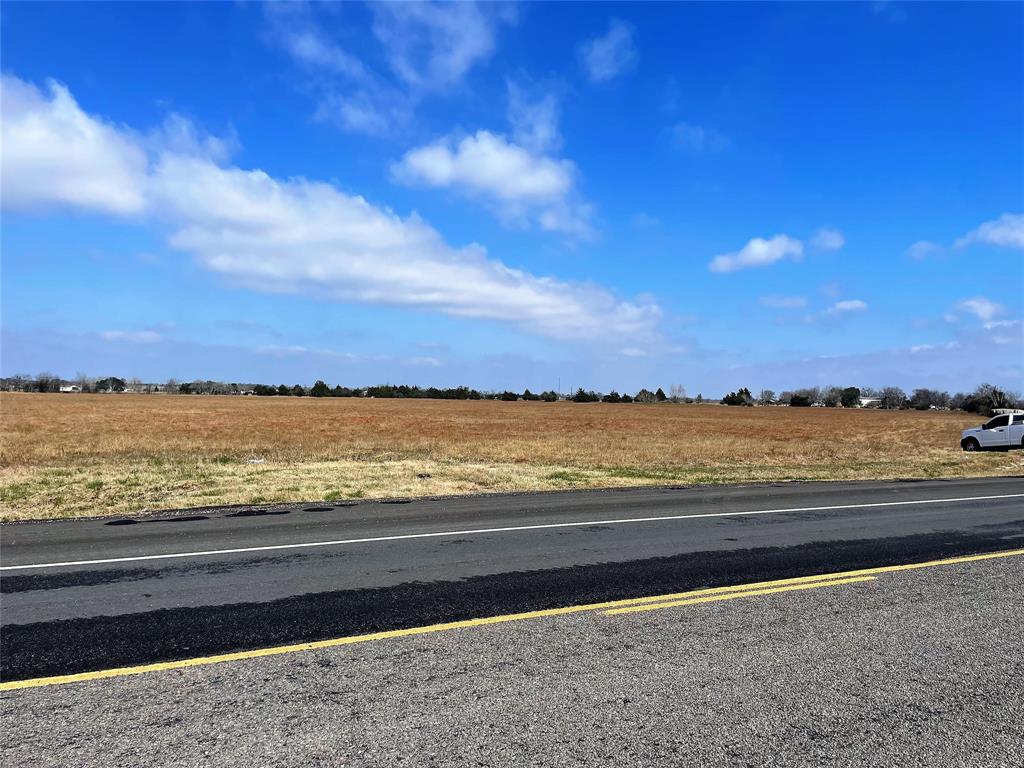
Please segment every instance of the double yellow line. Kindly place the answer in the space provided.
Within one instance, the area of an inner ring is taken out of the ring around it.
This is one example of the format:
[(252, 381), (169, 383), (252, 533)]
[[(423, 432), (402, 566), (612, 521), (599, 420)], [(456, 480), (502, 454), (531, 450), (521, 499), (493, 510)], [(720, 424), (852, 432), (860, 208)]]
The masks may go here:
[(917, 563), (881, 567), (707, 589), (648, 597), (621, 600), (503, 615), (345, 637), (326, 640), (173, 661), (0, 683), (0, 691), (5, 691), (127, 676), (238, 661), (389, 639), (422, 635), (450, 630), (476, 627), (584, 612), (601, 611), (606, 615), (618, 615), (763, 595), (872, 581), (879, 574), (891, 573), (1024, 555), (1024, 548), (1000, 552), (950, 558)]

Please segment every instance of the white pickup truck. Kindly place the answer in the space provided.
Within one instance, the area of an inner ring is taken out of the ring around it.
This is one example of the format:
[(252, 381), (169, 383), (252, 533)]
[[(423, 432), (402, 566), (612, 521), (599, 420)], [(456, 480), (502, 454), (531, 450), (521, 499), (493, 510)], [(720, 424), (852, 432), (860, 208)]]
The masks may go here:
[(990, 449), (999, 449), (1024, 448), (1024, 411), (1016, 411), (1009, 413), (1001, 413), (994, 416), (980, 427), (963, 430), (960, 445), (964, 451), (976, 451)]

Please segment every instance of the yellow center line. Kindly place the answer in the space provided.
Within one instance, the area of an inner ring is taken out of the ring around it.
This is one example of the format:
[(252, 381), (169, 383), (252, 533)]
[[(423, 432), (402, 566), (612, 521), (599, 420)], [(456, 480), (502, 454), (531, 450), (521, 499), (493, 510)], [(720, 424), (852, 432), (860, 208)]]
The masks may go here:
[(734, 592), (729, 594), (721, 594), (670, 601), (628, 606), (603, 611), (604, 615), (614, 615), (658, 610), (668, 608), (713, 602), (792, 591), (804, 590), (877, 580), (875, 576), (861, 576), (852, 578), (824, 581), (820, 581), (763, 589)]
[(157, 663), (0, 683), (0, 691), (5, 691), (127, 676), (238, 661), (389, 639), (422, 635), (455, 629), (468, 628), (577, 613), (655, 604), (662, 608), (667, 603), (689, 604), (693, 602), (710, 602), (736, 596), (786, 591), (793, 585), (816, 585), (829, 586), (840, 583), (851, 583), (860, 577), (1024, 555), (1024, 548), (999, 552), (956, 557), (917, 563), (896, 565), (698, 590), (655, 596), (620, 600), (495, 616), (337, 638), (325, 640)]

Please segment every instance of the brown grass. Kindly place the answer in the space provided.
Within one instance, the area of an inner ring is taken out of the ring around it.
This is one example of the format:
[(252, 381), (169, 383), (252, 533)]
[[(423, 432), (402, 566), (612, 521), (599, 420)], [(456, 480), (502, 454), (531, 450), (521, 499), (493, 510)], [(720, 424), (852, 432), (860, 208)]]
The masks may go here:
[(980, 419), (959, 413), (657, 405), (174, 396), (152, 395), (34, 395), (1, 393), (0, 494), (4, 520), (133, 512), (138, 509), (339, 498), (674, 483), (822, 479), (951, 477), (1024, 473), (1020, 454), (963, 454), (958, 448), (959, 431)]

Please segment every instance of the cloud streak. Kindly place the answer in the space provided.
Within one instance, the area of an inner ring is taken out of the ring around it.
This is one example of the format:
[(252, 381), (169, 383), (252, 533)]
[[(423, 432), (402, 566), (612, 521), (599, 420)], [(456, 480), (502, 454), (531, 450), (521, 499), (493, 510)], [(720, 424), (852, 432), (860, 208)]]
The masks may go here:
[(998, 315), (1003, 313), (1005, 309), (1002, 305), (981, 296), (962, 300), (956, 306), (957, 309), (974, 315), (982, 321), (990, 321)]
[(794, 260), (802, 258), (804, 247), (799, 240), (780, 234), (769, 239), (753, 238), (738, 252), (723, 254), (714, 257), (707, 267), (711, 272), (726, 273), (753, 267), (767, 266), (788, 257)]
[(859, 312), (868, 310), (868, 304), (862, 300), (856, 299), (844, 300), (836, 302), (827, 310), (829, 314), (845, 314), (853, 312)]
[[(202, 266), (257, 291), (299, 293), (333, 300), (402, 306), (464, 318), (506, 322), (532, 333), (563, 340), (642, 344), (655, 341), (662, 311), (652, 300), (625, 301), (600, 286), (578, 284), (514, 269), (490, 257), (478, 243), (456, 248), (415, 214), (405, 217), (324, 183), (300, 178), (277, 179), (264, 172), (223, 165), (201, 152), (153, 151), (149, 157), (134, 132), (118, 128), (82, 111), (66, 89), (52, 85), (49, 97), (13, 77), (3, 78), (3, 204), (68, 205), (93, 212), (138, 215), (169, 228), (171, 246), (194, 256)], [(565, 188), (556, 167), (543, 166), (530, 181), (518, 181), (517, 194), (547, 200)], [(85, 137), (94, 153), (86, 166), (64, 166), (65, 149), (50, 140), (66, 131), (73, 125), (75, 138)], [(78, 183), (85, 184), (119, 173), (124, 185), (96, 184), (85, 194), (68, 192)], [(18, 140), (6, 141), (10, 130)]]

